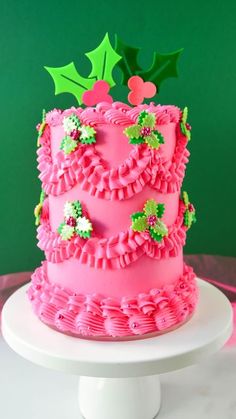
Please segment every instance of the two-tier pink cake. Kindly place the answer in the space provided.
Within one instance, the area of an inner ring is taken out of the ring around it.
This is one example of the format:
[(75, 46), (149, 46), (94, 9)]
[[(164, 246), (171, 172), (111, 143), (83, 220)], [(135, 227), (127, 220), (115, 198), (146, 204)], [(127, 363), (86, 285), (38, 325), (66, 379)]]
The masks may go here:
[(46, 324), (62, 332), (80, 337), (93, 338), (127, 338), (168, 331), (184, 323), (194, 312), (197, 301), (197, 289), (193, 269), (183, 263), (183, 247), (185, 243), (187, 230), (195, 220), (195, 209), (189, 202), (187, 193), (180, 192), (189, 155), (187, 146), (190, 135), (190, 128), (186, 121), (188, 110), (181, 111), (178, 107), (149, 104), (139, 104), (133, 107), (120, 102), (113, 102), (109, 95), (106, 101), (96, 101), (92, 95), (83, 102), (94, 100), (95, 106), (73, 108), (63, 111), (56, 109), (47, 113), (38, 127), (39, 133), (38, 166), (43, 193), (35, 212), (38, 223), (38, 245), (45, 253), (46, 261), (34, 272), (28, 295), (35, 313)]

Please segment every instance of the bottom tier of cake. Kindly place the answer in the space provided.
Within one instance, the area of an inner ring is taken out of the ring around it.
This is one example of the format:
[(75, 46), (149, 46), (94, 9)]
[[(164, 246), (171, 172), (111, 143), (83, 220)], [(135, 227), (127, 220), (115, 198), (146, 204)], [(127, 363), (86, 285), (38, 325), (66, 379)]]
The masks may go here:
[(31, 284), (28, 291), (28, 296), (32, 304), (35, 314), (47, 325), (63, 333), (87, 339), (118, 339), (141, 338), (145, 335), (164, 333), (178, 327), (189, 319), (195, 310), (198, 299), (198, 290), (194, 272), (190, 266), (184, 265), (183, 274), (174, 285), (169, 285), (160, 289), (152, 289), (147, 293), (141, 293), (135, 296), (125, 296), (120, 299), (111, 298), (96, 294), (80, 294), (50, 282), (47, 275), (47, 262), (46, 261), (33, 273)]

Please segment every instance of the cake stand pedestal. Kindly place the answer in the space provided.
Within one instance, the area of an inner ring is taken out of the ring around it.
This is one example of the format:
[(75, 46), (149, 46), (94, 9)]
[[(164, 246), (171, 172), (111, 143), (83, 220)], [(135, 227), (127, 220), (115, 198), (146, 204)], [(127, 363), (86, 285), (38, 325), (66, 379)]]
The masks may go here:
[(39, 321), (32, 311), (31, 306), (26, 297), (27, 286), (22, 287), (11, 296), (4, 306), (2, 316), (2, 324), (3, 336), (12, 349), (25, 358), (39, 365), (57, 370), (80, 375), (79, 402), (81, 412), (84, 418), (89, 419), (153, 419), (159, 411), (161, 403), (160, 384), (158, 374), (180, 369), (196, 363), (220, 349), (230, 336), (232, 329), (232, 310), (229, 301), (218, 289), (199, 279), (200, 299), (198, 308), (191, 320), (181, 327), (173, 331), (163, 335), (146, 339), (116, 342), (87, 340), (70, 337), (57, 332), (49, 328)]

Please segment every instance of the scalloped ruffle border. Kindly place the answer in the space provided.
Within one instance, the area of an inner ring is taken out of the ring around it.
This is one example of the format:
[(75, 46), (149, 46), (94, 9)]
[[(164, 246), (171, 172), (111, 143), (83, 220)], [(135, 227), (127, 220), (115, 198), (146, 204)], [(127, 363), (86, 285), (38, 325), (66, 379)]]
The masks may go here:
[(179, 279), (175, 286), (167, 286), (161, 289), (153, 289), (148, 293), (142, 293), (134, 297), (123, 297), (121, 300), (102, 296), (97, 294), (86, 295), (73, 293), (73, 291), (63, 288), (56, 284), (50, 283), (47, 277), (47, 273), (46, 262), (43, 262), (42, 266), (36, 269), (32, 276), (32, 280), (28, 292), (28, 296), (32, 304), (35, 314), (45, 323), (61, 332), (89, 338), (90, 337), (109, 337), (118, 338), (141, 335), (157, 332), (165, 332), (174, 327), (179, 326), (187, 320), (194, 311), (198, 300), (198, 291), (194, 273), (191, 267), (185, 265), (183, 274)]
[(145, 254), (150, 257), (158, 260), (162, 258), (175, 257), (182, 248), (185, 243), (187, 229), (184, 225), (183, 218), (185, 207), (181, 200), (179, 204), (179, 213), (175, 223), (168, 228), (168, 235), (160, 242), (153, 241), (148, 233), (141, 233), (135, 232), (131, 229), (120, 233), (110, 238), (91, 237), (87, 241), (77, 235), (70, 240), (62, 240), (60, 235), (56, 232), (51, 232), (48, 216), (48, 201), (45, 199), (41, 219), (41, 223), (37, 231), (38, 247), (45, 252), (46, 259), (53, 263), (59, 263), (72, 257), (78, 259), (80, 263), (87, 264), (88, 266), (103, 269), (118, 269), (123, 268), (134, 262)]
[[(181, 132), (178, 125), (176, 126), (177, 139), (177, 143), (172, 160), (166, 160), (160, 156), (159, 151), (152, 150), (144, 146), (134, 147), (125, 161), (116, 168), (108, 169), (106, 164), (96, 150), (95, 146), (81, 145), (79, 149), (67, 156), (60, 150), (52, 163), (50, 137), (50, 125), (47, 125), (40, 139), (41, 147), (37, 150), (38, 158), (38, 168), (40, 172), (39, 178), (42, 182), (42, 186), (47, 194), (58, 195), (62, 194), (69, 190), (79, 182), (82, 189), (87, 191), (90, 195), (105, 199), (118, 200), (128, 199), (143, 189), (147, 183), (148, 184), (162, 193), (172, 193), (180, 190), (189, 156), (190, 152), (186, 149), (187, 139)], [(126, 118), (125, 123), (133, 123), (136, 119), (140, 110), (140, 106), (125, 113), (119, 109), (113, 109), (109, 108), (104, 114), (99, 111), (94, 112), (95, 108), (90, 108), (81, 112), (80, 108), (76, 110), (68, 110), (60, 114), (56, 110), (51, 112), (56, 114), (56, 122), (59, 123), (58, 118), (61, 122), (61, 116), (75, 111), (80, 117), (83, 116), (82, 123), (97, 123), (95, 115), (110, 115), (114, 116), (117, 112)], [(169, 118), (171, 114), (162, 112), (162, 117), (168, 115), (168, 121), (178, 121), (179, 116)], [(84, 114), (88, 114), (92, 110), (93, 119), (84, 119)], [(48, 122), (55, 126), (55, 122), (52, 118), (47, 118)], [(105, 120), (114, 123), (112, 118), (107, 116)], [(117, 119), (116, 123), (124, 123), (124, 120)]]

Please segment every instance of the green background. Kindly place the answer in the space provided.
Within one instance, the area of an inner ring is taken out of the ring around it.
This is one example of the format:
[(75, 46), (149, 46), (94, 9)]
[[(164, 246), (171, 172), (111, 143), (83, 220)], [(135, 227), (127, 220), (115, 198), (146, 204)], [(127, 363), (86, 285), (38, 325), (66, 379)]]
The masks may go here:
[(236, 154), (235, 115), (236, 83), (235, 77), (236, 57), (235, 45), (236, 33), (235, 25), (236, 1), (170, 1), (148, 0), (144, 2), (123, 0), (113, 1), (92, 0), (84, 2), (72, 0), (68, 2), (54, 1), (2, 1), (0, 13), (0, 93), (1, 136), (0, 159), (1, 201), (0, 210), (0, 273), (34, 269), (43, 256), (36, 246), (33, 209), (39, 198), (40, 185), (37, 176), (35, 156), (36, 146), (35, 124), (40, 121), (42, 108), (49, 110), (55, 107), (69, 107), (76, 104), (73, 96), (65, 94), (54, 97), (54, 83), (42, 66), (63, 66), (73, 60), (82, 75), (87, 76), (90, 65), (82, 53), (95, 48), (108, 30), (113, 42), (115, 32), (126, 42), (143, 48), (139, 61), (146, 67), (151, 63), (153, 49), (166, 52), (185, 47), (179, 66), (180, 74), (179, 79), (170, 79), (164, 82), (157, 100), (164, 104), (188, 105), (190, 112), (189, 121), (193, 127), (190, 147), (192, 163), (188, 166), (185, 186), (197, 208), (198, 221), (189, 234), (185, 251), (189, 253), (206, 253), (236, 256), (235, 235), (236, 231), (234, 218), (236, 202), (235, 186), (236, 172), (235, 158)]

